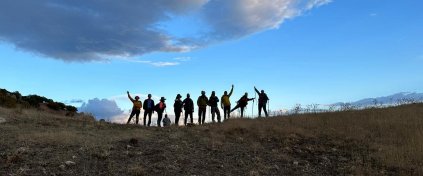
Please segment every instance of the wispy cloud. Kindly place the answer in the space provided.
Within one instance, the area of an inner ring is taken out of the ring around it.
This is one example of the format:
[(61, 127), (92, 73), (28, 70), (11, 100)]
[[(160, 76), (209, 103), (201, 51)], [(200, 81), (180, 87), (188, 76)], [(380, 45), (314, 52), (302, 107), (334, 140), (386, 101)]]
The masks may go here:
[(80, 99), (71, 99), (73, 100), (68, 100), (63, 103), (71, 104), (84, 103), (84, 100)]
[(191, 60), (191, 57), (177, 57), (172, 59), (168, 59), (168, 61), (162, 61), (144, 60), (139, 60), (130, 58), (120, 57), (119, 60), (123, 60), (124, 61), (136, 63), (145, 64), (151, 65), (157, 67), (163, 67), (176, 66), (182, 64), (182, 62), (187, 62)]
[(150, 64), (157, 67), (164, 67), (173, 66), (180, 65), (180, 63), (178, 62), (151, 62)]
[(379, 14), (375, 13), (370, 13), (369, 16), (374, 17), (375, 17)]
[(125, 58), (121, 58), (123, 59), (119, 59), (121, 60), (129, 62), (144, 64), (153, 65), (151, 66), (158, 67), (163, 67), (176, 66), (181, 64), (180, 62), (166, 61), (158, 61), (144, 60), (140, 60)]
[(182, 62), (186, 62), (191, 60), (193, 58), (189, 57), (175, 57), (177, 58), (173, 58), (173, 60), (181, 61)]

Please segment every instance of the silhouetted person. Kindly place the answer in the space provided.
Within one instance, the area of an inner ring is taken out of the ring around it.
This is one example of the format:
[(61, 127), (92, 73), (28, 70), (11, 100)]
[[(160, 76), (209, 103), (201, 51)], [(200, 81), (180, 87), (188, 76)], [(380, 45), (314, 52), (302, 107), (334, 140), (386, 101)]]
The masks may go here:
[(131, 113), (129, 118), (127, 122), (128, 125), (132, 119), (135, 114), (136, 116), (136, 124), (140, 123), (139, 122), (139, 117), (142, 105), (141, 101), (139, 101), (139, 96), (135, 96), (135, 99), (133, 99), (130, 95), (128, 90), (127, 93), (129, 99), (130, 99), (133, 104), (132, 112)]
[(225, 91), (223, 96), (221, 98), (221, 104), (224, 114), (224, 120), (229, 119), (230, 117), (231, 107), (230, 96), (232, 95), (234, 86), (233, 84), (229, 94)]
[(268, 113), (266, 107), (268, 106), (266, 106), (269, 99), (267, 95), (264, 91), (265, 90), (261, 90), (261, 91), (260, 93), (256, 87), (254, 87), (254, 88), (256, 92), (259, 96), (258, 105), (258, 109), (259, 117), (261, 117), (261, 114), (262, 108), (264, 112), (266, 117), (268, 117)]
[(212, 93), (209, 99), (208, 104), (211, 108), (212, 118), (213, 124), (215, 121), (215, 116), (217, 113), (217, 119), (220, 124), (221, 122), (221, 120), (220, 111), (218, 107), (218, 104), (219, 100), (217, 96), (215, 95), (215, 91), (212, 91)]
[(187, 98), (183, 100), (183, 106), (185, 111), (185, 115), (184, 124), (186, 127), (187, 123), (187, 119), (189, 115), (190, 117), (190, 121), (191, 125), (193, 122), (193, 118), (194, 106), (193, 101), (190, 97), (190, 94), (187, 94)]
[(163, 115), (163, 113), (165, 110), (166, 106), (165, 101), (166, 99), (163, 97), (161, 97), (160, 101), (155, 107), (156, 112), (158, 113), (157, 126), (160, 127), (161, 127), (161, 123)]
[(163, 126), (166, 127), (171, 125), (171, 121), (169, 117), (168, 119), (168, 115), (166, 113), (165, 116), (163, 120)]
[(240, 108), (241, 108), (241, 118), (243, 118), (243, 115), (245, 107), (248, 105), (248, 101), (254, 100), (254, 98), (248, 98), (248, 93), (244, 93), (246, 94), (240, 98), (237, 102), (237, 105), (230, 111), (232, 112), (237, 109)]
[(205, 121), (206, 111), (208, 103), (208, 99), (206, 95), (205, 96), (205, 91), (202, 91), (201, 94), (203, 95), (199, 96), (199, 97), (197, 101), (197, 105), (199, 109), (198, 110), (198, 120), (199, 124), (204, 124)]
[[(150, 126), (151, 122), (151, 117), (154, 112), (154, 107), (155, 105), (154, 100), (151, 99), (151, 94), (148, 94), (148, 98), (144, 101), (143, 107), (144, 111), (144, 116), (143, 123), (144, 121), (144, 126)], [(146, 124), (146, 118), (148, 114), (148, 124)]]
[(174, 104), (175, 121), (175, 125), (179, 125), (179, 121), (182, 111), (183, 106), (183, 102), (181, 100), (182, 97), (179, 93), (176, 97)]

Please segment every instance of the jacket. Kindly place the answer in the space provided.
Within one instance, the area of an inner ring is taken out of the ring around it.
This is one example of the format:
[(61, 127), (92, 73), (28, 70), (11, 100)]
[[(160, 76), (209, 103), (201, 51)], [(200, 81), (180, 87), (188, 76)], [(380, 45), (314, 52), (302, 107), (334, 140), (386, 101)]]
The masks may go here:
[(155, 103), (154, 105), (154, 100), (150, 99), (146, 99), (144, 102), (144, 104), (143, 109), (146, 110), (154, 110)]
[(233, 87), (228, 95), (223, 95), (221, 98), (221, 104), (224, 106), (230, 106), (231, 105), (230, 100), (231, 99), (229, 99), (233, 92)]
[(174, 111), (177, 112), (182, 112), (183, 104), (183, 102), (182, 101), (178, 99), (179, 100), (175, 100), (174, 107)]
[(194, 107), (193, 100), (190, 98), (186, 98), (185, 100), (184, 98), (183, 104), (184, 110), (189, 112), (193, 112), (194, 111)]
[(202, 107), (207, 107), (208, 103), (208, 98), (205, 96), (199, 96), (198, 100), (197, 101), (197, 106)]
[(209, 102), (208, 100), (208, 105), (212, 107), (217, 107), (218, 105), (219, 100), (217, 96), (213, 96), (215, 97), (210, 97)]

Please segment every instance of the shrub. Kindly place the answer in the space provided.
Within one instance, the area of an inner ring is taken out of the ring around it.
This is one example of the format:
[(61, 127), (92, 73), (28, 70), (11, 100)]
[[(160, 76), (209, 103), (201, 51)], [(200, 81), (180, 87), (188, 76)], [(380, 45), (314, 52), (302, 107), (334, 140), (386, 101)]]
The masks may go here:
[(47, 104), (47, 108), (48, 106), (50, 109), (57, 110), (55, 111), (61, 110), (61, 105), (60, 107), (59, 103), (53, 102), (48, 102)]
[(35, 107), (39, 107), (39, 104), (42, 103), (51, 103), (54, 101), (52, 100), (42, 96), (34, 95), (27, 95), (29, 96), (24, 96), (23, 95), (22, 100), (28, 102), (31, 106)]
[(76, 107), (69, 105), (65, 107), (66, 110), (70, 112), (77, 112), (78, 110)]
[(17, 104), (16, 99), (13, 98), (9, 96), (5, 95), (1, 94), (3, 95), (0, 95), (0, 106), (3, 106), (9, 108), (15, 108)]

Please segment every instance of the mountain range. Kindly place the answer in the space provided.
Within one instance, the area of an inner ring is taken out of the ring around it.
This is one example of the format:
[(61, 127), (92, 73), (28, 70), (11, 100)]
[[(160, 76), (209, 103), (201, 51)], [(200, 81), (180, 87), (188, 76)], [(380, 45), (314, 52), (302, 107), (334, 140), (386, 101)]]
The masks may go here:
[[(392, 95), (380, 97), (372, 98), (368, 98), (362, 99), (354, 102), (350, 102), (348, 103), (354, 106), (362, 106), (383, 105), (391, 105), (408, 103), (417, 102), (423, 102), (423, 93), (409, 92), (400, 92), (402, 93), (397, 93)], [(342, 102), (339, 102), (332, 105), (341, 105), (346, 104)]]

